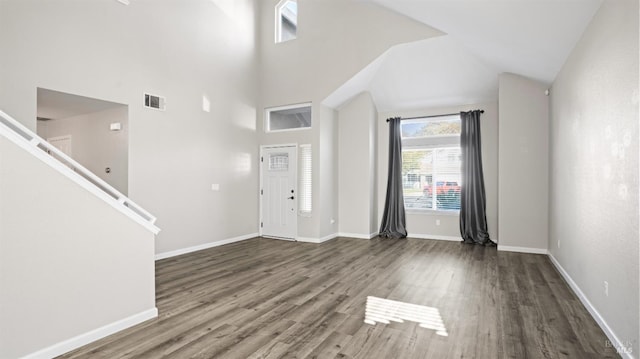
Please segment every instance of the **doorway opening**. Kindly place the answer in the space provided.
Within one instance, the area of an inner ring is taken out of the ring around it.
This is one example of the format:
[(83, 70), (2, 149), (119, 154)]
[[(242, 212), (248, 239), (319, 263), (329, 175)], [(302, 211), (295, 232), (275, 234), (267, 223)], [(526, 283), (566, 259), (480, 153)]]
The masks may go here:
[(129, 133), (128, 106), (123, 104), (41, 88), (37, 88), (37, 134), (82, 165), (123, 194), (128, 196), (128, 167)]

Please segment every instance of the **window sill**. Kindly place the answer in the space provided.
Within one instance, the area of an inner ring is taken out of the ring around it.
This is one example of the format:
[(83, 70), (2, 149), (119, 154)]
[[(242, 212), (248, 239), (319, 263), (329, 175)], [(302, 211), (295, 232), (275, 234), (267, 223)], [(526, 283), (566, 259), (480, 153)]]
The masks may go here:
[(276, 40), (275, 39), (274, 44), (279, 45), (277, 44), (282, 44), (287, 43), (293, 41), (297, 39), (297, 37), (293, 38), (292, 38), (284, 40)]
[(313, 128), (310, 126), (308, 127), (302, 127), (286, 129), (272, 130), (265, 130), (266, 135), (267, 134), (272, 133), (291, 132), (300, 131), (310, 130)]
[(459, 216), (460, 211), (458, 210), (439, 210), (425, 209), (405, 208), (406, 215), (407, 214), (416, 214), (420, 215), (439, 216)]

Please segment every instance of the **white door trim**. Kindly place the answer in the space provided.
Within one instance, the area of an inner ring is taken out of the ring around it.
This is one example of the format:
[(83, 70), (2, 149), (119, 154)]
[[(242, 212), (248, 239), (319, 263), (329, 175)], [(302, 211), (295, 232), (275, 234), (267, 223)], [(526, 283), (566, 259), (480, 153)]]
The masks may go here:
[[(68, 152), (70, 153), (64, 153), (70, 157), (72, 157), (73, 150), (72, 152), (73, 141), (72, 136), (73, 135), (70, 134), (66, 135), (58, 136), (46, 138), (47, 142), (53, 145), (53, 143), (51, 142), (68, 140), (69, 142), (69, 148)], [(57, 148), (58, 147), (54, 145), (54, 147), (56, 147)]]
[[(260, 169), (259, 188), (258, 192), (259, 200), (259, 217), (258, 222), (259, 234), (261, 237), (265, 237), (263, 234), (263, 197), (262, 193), (263, 189), (263, 166), (264, 152), (266, 149), (285, 148), (293, 148), (295, 153), (296, 161), (297, 163), (298, 159), (298, 143), (286, 143), (288, 144), (264, 145), (260, 145), (260, 157), (258, 161)], [(294, 227), (294, 231), (295, 235), (294, 239), (282, 238), (277, 237), (276, 239), (290, 240), (295, 241), (295, 238), (297, 238), (298, 230), (298, 225), (297, 220), (293, 223)], [(297, 191), (298, 177), (298, 167), (296, 162), (295, 180), (296, 186), (296, 198), (298, 195)], [(268, 238), (276, 238), (276, 237), (265, 236)], [(297, 219), (299, 213), (296, 213), (296, 219)]]

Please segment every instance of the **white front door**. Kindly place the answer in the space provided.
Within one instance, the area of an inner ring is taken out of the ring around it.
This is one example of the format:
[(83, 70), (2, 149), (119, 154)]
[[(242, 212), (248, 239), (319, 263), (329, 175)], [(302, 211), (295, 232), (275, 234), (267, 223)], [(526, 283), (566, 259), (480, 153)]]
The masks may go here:
[(261, 226), (262, 236), (283, 239), (295, 240), (297, 231), (297, 146), (275, 146), (263, 147), (261, 153), (261, 176), (262, 180), (261, 197), (261, 211), (262, 215)]

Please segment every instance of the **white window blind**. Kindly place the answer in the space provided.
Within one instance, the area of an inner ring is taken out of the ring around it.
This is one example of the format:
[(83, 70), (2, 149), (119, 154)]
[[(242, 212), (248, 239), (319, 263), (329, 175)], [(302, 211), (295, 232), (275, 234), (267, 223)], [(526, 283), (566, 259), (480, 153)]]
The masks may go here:
[(300, 145), (300, 169), (299, 202), (299, 210), (301, 214), (310, 215), (312, 211), (312, 152), (310, 144)]

